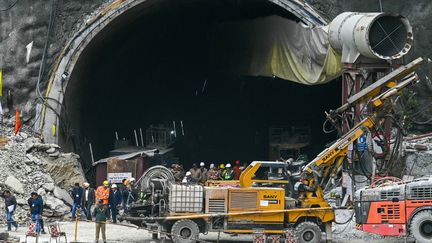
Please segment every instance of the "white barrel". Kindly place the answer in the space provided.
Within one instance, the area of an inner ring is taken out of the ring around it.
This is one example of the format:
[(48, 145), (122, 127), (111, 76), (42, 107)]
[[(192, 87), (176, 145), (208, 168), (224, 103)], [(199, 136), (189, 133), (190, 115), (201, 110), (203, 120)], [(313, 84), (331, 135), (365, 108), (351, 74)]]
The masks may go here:
[(329, 25), (329, 41), (331, 46), (337, 51), (347, 58), (352, 60), (357, 53), (369, 58), (390, 60), (400, 58), (407, 53), (411, 49), (413, 41), (412, 27), (407, 19), (400, 15), (385, 13), (368, 13), (344, 12), (336, 17)]

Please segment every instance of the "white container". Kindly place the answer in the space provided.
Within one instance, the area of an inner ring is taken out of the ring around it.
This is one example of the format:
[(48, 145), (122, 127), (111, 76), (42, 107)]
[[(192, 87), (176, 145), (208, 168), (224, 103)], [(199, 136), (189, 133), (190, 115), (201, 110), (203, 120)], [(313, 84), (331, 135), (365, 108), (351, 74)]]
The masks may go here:
[(203, 212), (204, 191), (202, 186), (198, 185), (185, 185), (171, 184), (170, 190), (169, 201), (169, 208), (171, 212), (180, 213), (199, 213)]

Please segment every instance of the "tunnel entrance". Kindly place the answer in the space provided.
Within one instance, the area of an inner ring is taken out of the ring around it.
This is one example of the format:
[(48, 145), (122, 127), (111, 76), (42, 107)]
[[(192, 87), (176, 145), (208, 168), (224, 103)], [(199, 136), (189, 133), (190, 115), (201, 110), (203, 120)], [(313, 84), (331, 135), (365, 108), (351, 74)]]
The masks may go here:
[(88, 143), (92, 144), (95, 160), (106, 157), (114, 147), (115, 131), (122, 138), (134, 140), (133, 130), (159, 124), (171, 125), (173, 121), (183, 121), (185, 135), (178, 137), (174, 146), (176, 155), (185, 166), (202, 161), (218, 163), (237, 161), (268, 160), (269, 128), (273, 126), (306, 126), (311, 128), (312, 143), (302, 151), (311, 158), (322, 150), (325, 144), (335, 138), (335, 134), (325, 135), (322, 131), (325, 110), (340, 106), (340, 82), (331, 82), (325, 85), (307, 86), (272, 77), (255, 77), (230, 73), (213, 69), (214, 41), (212, 31), (216, 25), (224, 22), (258, 18), (264, 16), (276, 15), (298, 21), (296, 17), (280, 7), (268, 1), (242, 1), (162, 1), (144, 8), (137, 7), (117, 18), (96, 36), (80, 56), (65, 91), (63, 118), (66, 124), (61, 126), (59, 143), (65, 148), (80, 153), (85, 167), (91, 163)]

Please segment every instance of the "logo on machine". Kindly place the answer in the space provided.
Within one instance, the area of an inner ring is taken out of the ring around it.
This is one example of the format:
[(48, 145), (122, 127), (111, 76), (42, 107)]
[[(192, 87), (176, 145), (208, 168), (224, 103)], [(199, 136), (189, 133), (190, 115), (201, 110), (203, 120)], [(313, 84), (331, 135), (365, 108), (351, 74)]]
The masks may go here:
[(331, 151), (322, 158), (323, 161), (325, 161), (335, 154), (335, 150), (333, 150)]
[(276, 199), (277, 197), (277, 195), (263, 195), (263, 198), (266, 199)]

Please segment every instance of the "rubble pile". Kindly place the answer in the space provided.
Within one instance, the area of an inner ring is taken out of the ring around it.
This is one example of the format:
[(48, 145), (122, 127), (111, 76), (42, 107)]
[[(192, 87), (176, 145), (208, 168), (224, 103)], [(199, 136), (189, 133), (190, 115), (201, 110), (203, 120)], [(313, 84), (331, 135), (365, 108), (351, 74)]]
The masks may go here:
[[(31, 192), (38, 192), (44, 199), (45, 207), (43, 215), (47, 217), (62, 217), (68, 215), (73, 200), (67, 191), (77, 182), (81, 184), (86, 181), (80, 164), (78, 160), (79, 156), (72, 153), (62, 153), (59, 146), (55, 144), (46, 144), (42, 143), (41, 139), (30, 135), (30, 133), (21, 132), (16, 135), (11, 134), (1, 136), (6, 142), (4, 147), (0, 146), (0, 191), (8, 189), (14, 194), (17, 199), (18, 207), (15, 213), (15, 219), (21, 223), (28, 220), (29, 206), (27, 202)], [(0, 202), (0, 211), (5, 212), (4, 203)], [(0, 217), (0, 222), (4, 223), (4, 217)]]
[(405, 139), (403, 146), (404, 146), (404, 150), (405, 170), (404, 174), (411, 175), (416, 177), (427, 176), (432, 175), (432, 134), (428, 135), (420, 136), (417, 138), (413, 137), (409, 137)]

